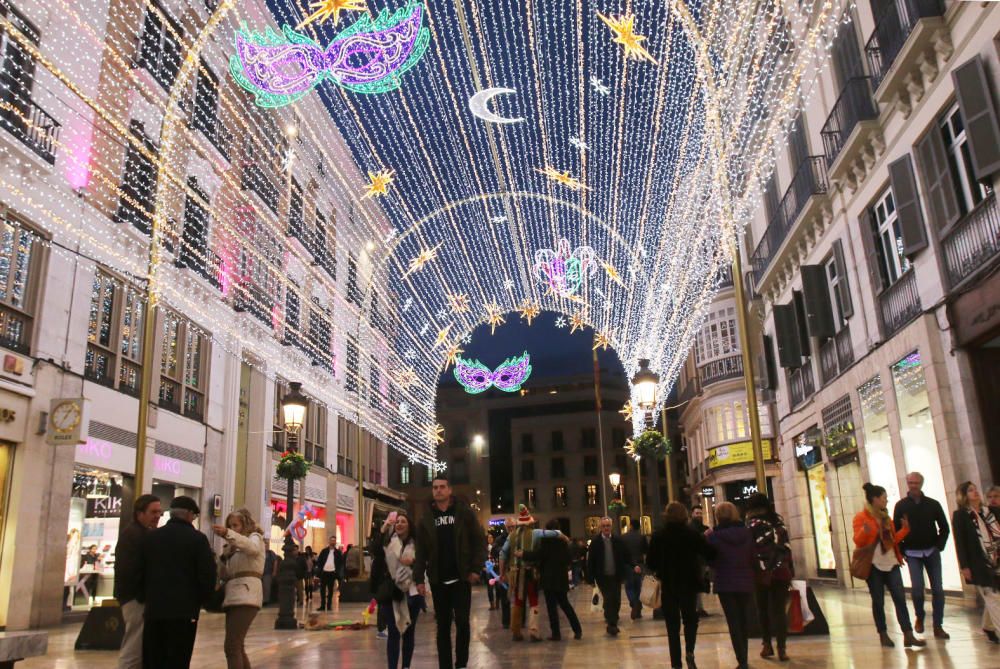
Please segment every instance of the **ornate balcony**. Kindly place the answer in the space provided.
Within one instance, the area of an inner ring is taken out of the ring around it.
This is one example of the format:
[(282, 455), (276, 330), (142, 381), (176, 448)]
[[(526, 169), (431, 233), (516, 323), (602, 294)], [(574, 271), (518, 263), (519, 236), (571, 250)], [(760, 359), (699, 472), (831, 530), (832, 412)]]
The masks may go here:
[(0, 125), (40, 158), (50, 165), (54, 164), (60, 125), (56, 120), (32, 100), (29, 92), (20, 90), (18, 82), (14, 81), (4, 72), (0, 72), (0, 87), (7, 89), (7, 93), (0, 98)]
[(995, 193), (992, 193), (942, 235), (942, 245), (949, 288), (954, 289), (979, 269), (988, 264), (1000, 254), (1000, 213), (997, 206)]
[(885, 79), (910, 36), (914, 31), (921, 19), (936, 17), (940, 17), (944, 14), (945, 8), (943, 0), (896, 0), (888, 4), (883, 14), (876, 19), (876, 26), (866, 45), (865, 50), (875, 87), (878, 88)]
[(860, 122), (877, 118), (879, 113), (878, 107), (872, 97), (871, 77), (857, 77), (849, 80), (843, 88), (828, 117), (821, 131), (827, 166), (831, 166), (847, 143), (852, 133)]
[(715, 383), (732, 379), (743, 377), (743, 362), (741, 354), (738, 354), (709, 362), (699, 368), (699, 376), (702, 387)]
[(880, 323), (883, 338), (887, 340), (894, 334), (919, 315), (923, 311), (916, 283), (915, 271), (911, 268), (897, 281), (880, 293), (877, 297)]

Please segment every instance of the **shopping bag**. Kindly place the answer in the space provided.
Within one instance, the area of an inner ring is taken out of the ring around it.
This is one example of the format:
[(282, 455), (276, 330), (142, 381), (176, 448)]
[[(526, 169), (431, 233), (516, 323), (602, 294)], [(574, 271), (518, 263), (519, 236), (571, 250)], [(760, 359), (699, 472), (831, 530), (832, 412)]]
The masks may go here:
[(789, 591), (787, 618), (788, 626), (789, 633), (801, 633), (804, 627), (804, 623), (802, 610), (800, 593), (796, 588)]
[(591, 602), (591, 612), (601, 612), (602, 608), (602, 596), (599, 588), (595, 585), (593, 589), (592, 597)]
[(640, 594), (640, 600), (643, 605), (654, 610), (660, 608), (661, 602), (661, 588), (659, 579), (651, 575), (646, 575), (643, 579)]

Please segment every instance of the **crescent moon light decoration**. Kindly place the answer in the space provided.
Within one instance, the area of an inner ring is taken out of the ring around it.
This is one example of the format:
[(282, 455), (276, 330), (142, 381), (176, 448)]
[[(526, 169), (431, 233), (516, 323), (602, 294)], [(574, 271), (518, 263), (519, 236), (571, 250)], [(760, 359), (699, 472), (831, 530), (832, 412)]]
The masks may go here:
[(499, 87), (486, 89), (478, 92), (469, 99), (469, 110), (477, 117), (488, 122), (502, 124), (511, 124), (525, 121), (524, 117), (513, 118), (509, 118), (501, 116), (493, 112), (488, 108), (487, 104), (494, 96), (502, 94), (514, 94), (518, 91), (512, 89)]

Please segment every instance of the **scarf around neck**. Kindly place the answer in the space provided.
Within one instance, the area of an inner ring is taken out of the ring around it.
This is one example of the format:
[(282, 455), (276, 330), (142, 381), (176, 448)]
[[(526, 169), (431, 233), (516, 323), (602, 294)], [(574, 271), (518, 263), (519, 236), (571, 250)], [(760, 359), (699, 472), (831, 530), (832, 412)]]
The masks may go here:
[(879, 540), (881, 544), (883, 553), (894, 550), (895, 543), (893, 537), (893, 529), (892, 520), (889, 516), (887, 511), (878, 509), (866, 502), (866, 509), (879, 525)]
[(992, 571), (997, 572), (1000, 568), (1000, 524), (989, 508), (983, 505), (978, 512), (970, 506), (968, 511), (975, 527), (983, 555)]

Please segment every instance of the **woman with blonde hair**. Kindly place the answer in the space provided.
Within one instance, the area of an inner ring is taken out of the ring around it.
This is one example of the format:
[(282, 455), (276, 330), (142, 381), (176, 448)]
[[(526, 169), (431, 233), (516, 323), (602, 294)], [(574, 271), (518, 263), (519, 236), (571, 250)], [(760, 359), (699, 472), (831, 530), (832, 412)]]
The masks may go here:
[(732, 646), (738, 662), (738, 669), (747, 669), (750, 610), (754, 588), (754, 568), (755, 550), (752, 532), (742, 522), (738, 508), (730, 502), (722, 502), (716, 506), (717, 527), (708, 535), (708, 542), (716, 551), (716, 556), (709, 563), (715, 571), (714, 588), (722, 606), (728, 626)]
[(958, 485), (956, 497), (957, 508), (953, 515), (952, 523), (958, 560), (964, 580), (975, 587), (984, 602), (983, 628), (990, 642), (999, 643), (995, 629), (1000, 623), (1000, 538), (1000, 523), (989, 507), (985, 506), (978, 488), (970, 480)]
[(224, 649), (228, 669), (250, 669), (251, 665), (245, 650), (245, 639), (250, 626), (262, 605), (263, 597), (262, 579), (265, 556), (263, 533), (247, 509), (239, 509), (226, 516), (225, 526), (213, 526), (213, 532), (227, 541), (221, 557), (222, 568), (220, 574), (224, 581), (225, 595), (223, 607), (226, 616)]
[(872, 602), (873, 617), (882, 646), (892, 648), (895, 644), (888, 635), (884, 606), (885, 589), (889, 591), (895, 607), (897, 620), (904, 635), (904, 647), (924, 646), (927, 642), (914, 636), (911, 621), (909, 616), (900, 568), (903, 558), (898, 544), (910, 533), (907, 516), (902, 516), (902, 527), (897, 531), (894, 523), (887, 510), (888, 500), (885, 488), (866, 482), (863, 487), (866, 500), (865, 508), (853, 518), (854, 542), (858, 550), (854, 562), (860, 560), (864, 562), (868, 572), (866, 580)]

